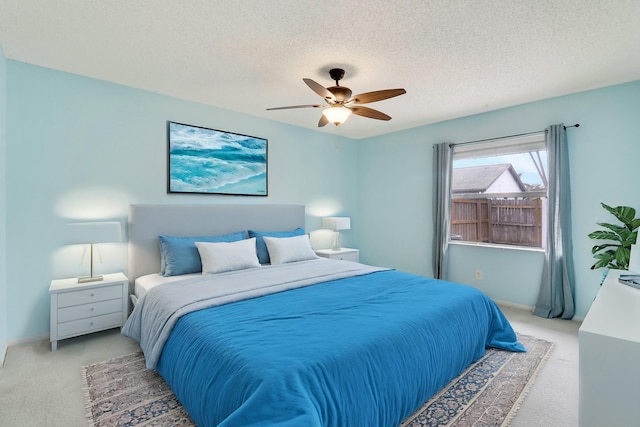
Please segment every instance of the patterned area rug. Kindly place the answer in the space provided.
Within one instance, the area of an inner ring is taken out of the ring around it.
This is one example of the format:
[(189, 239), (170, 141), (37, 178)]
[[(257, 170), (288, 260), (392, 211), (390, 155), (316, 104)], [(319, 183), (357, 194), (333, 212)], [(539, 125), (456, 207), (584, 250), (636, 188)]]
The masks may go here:
[[(519, 334), (518, 339), (526, 348), (528, 353), (515, 353), (492, 349), (449, 384), (414, 414), (402, 423), (401, 427), (446, 426), (457, 427), (477, 426), (481, 427), (509, 425), (542, 366), (552, 351), (553, 343)], [(159, 374), (145, 369), (142, 353), (138, 352), (83, 367), (82, 372), (85, 382), (85, 393), (87, 404), (87, 418), (91, 426), (102, 427), (111, 426), (194, 426), (188, 415)]]
[(518, 339), (527, 349), (527, 353), (516, 353), (493, 349), (487, 351), (485, 355), (428, 401), (417, 411), (400, 425), (403, 427), (469, 427), (508, 426), (513, 418), (534, 382), (540, 369), (553, 350), (553, 343), (518, 333)]

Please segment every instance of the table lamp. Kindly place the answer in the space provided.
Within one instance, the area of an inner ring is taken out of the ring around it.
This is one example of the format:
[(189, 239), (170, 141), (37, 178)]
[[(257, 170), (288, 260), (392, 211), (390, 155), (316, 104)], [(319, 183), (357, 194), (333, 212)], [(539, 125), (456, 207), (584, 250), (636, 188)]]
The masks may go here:
[(67, 229), (67, 244), (90, 244), (90, 276), (78, 277), (78, 283), (83, 283), (104, 280), (102, 275), (94, 275), (93, 262), (93, 244), (119, 242), (122, 240), (122, 232), (120, 222), (111, 222), (94, 222), (76, 223), (68, 224)]
[(350, 229), (350, 217), (323, 217), (322, 220), (322, 228), (327, 229), (331, 229), (334, 233), (332, 249), (334, 251), (340, 250), (339, 230), (346, 230)]

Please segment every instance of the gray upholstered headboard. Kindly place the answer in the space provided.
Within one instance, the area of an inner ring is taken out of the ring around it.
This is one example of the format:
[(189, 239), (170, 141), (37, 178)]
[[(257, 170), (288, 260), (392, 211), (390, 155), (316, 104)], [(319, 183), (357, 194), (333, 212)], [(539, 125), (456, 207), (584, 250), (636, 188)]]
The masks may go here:
[(160, 272), (160, 257), (158, 235), (184, 236), (219, 235), (250, 229), (265, 231), (277, 231), (290, 230), (300, 227), (305, 227), (305, 207), (301, 205), (159, 205), (142, 204), (138, 205), (130, 205), (128, 223), (128, 276), (132, 284), (139, 276)]

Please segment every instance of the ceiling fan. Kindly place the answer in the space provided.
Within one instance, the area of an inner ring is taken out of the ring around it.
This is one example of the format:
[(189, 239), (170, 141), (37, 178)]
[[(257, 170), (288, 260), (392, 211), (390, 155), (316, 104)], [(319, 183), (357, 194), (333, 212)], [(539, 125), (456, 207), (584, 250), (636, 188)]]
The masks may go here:
[(389, 121), (391, 117), (379, 111), (361, 105), (386, 99), (401, 95), (406, 93), (405, 89), (391, 89), (368, 92), (352, 96), (352, 92), (348, 87), (340, 86), (339, 82), (344, 76), (345, 72), (343, 69), (335, 68), (329, 71), (331, 79), (335, 81), (337, 85), (326, 88), (309, 78), (303, 78), (303, 80), (310, 88), (324, 99), (327, 104), (314, 104), (269, 108), (266, 110), (274, 110), (304, 108), (324, 108), (323, 113), (318, 123), (318, 127), (322, 127), (329, 123), (332, 123), (337, 126), (344, 122), (352, 113), (361, 116), (375, 119)]

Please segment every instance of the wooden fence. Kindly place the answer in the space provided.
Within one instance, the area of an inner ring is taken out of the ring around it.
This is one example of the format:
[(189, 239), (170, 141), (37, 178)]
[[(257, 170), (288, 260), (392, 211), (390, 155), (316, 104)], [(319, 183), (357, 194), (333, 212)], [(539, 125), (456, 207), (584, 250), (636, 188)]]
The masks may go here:
[(452, 240), (538, 247), (542, 247), (542, 202), (540, 198), (496, 199), (485, 199), (453, 199), (451, 206), (451, 236)]

